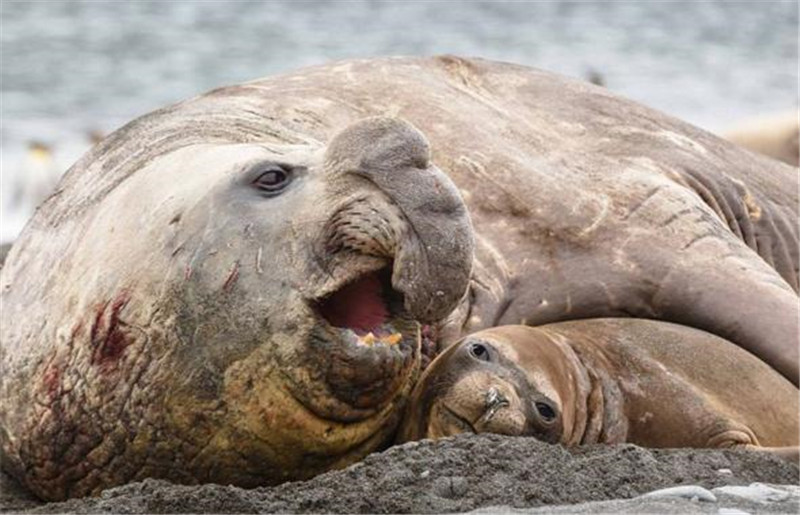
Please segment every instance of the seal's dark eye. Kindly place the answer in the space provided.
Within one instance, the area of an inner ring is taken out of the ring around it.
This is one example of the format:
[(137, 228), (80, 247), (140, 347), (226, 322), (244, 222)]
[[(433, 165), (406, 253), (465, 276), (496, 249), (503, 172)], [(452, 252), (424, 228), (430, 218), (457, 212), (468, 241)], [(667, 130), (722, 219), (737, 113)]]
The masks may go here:
[(252, 183), (254, 187), (263, 192), (271, 195), (276, 194), (283, 190), (289, 183), (291, 179), (291, 175), (290, 171), (277, 165), (272, 165), (262, 171)]
[(556, 414), (553, 408), (549, 404), (542, 402), (535, 402), (535, 406), (538, 413), (545, 421), (550, 422), (556, 418)]
[(489, 361), (489, 352), (486, 346), (480, 343), (472, 343), (469, 347), (469, 352), (472, 357), (481, 361)]

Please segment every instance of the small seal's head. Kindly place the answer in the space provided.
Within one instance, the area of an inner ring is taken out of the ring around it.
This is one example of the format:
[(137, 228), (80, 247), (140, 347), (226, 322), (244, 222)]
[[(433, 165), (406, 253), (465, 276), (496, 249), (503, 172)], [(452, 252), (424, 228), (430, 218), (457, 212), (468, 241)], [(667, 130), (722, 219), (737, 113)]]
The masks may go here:
[(526, 372), (517, 362), (518, 357), (511, 345), (484, 332), (469, 336), (450, 347), (433, 361), (415, 387), (407, 415), (398, 435), (398, 441), (410, 441), (425, 438), (435, 439), (462, 433), (482, 433), (487, 432), (517, 436), (533, 436), (543, 441), (554, 443), (559, 441), (562, 431), (561, 409), (556, 400), (541, 391), (530, 381)]

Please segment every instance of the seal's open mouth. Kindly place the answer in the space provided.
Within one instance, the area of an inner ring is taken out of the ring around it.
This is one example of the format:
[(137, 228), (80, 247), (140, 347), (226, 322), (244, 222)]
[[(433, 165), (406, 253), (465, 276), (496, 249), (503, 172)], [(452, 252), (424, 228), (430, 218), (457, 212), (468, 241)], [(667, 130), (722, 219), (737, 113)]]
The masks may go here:
[[(327, 293), (310, 301), (309, 306), (314, 314), (315, 322), (308, 338), (309, 352), (305, 356), (314, 362), (313, 369), (337, 403), (336, 410), (330, 409), (325, 410), (325, 418), (346, 421), (359, 420), (395, 399), (400, 391), (409, 386), (409, 381), (419, 364), (420, 325), (406, 309), (404, 295), (392, 287), (392, 262), (365, 260), (350, 264), (351, 275), (330, 279), (337, 281)], [(308, 398), (305, 393), (309, 388), (299, 388), (297, 395), (306, 397), (308, 403), (318, 414), (321, 395), (317, 391), (314, 398)]]
[(318, 313), (331, 327), (339, 330), (340, 336), (349, 342), (370, 346), (377, 344), (394, 345), (408, 339), (414, 341), (419, 330), (419, 324), (411, 318), (404, 307), (404, 296), (391, 286), (391, 265), (379, 270), (362, 275), (316, 303)]

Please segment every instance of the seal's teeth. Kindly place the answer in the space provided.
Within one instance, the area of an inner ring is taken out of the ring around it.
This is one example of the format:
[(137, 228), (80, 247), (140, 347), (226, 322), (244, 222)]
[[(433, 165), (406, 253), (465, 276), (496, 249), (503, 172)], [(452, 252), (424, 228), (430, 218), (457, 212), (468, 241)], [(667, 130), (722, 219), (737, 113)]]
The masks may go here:
[(359, 344), (371, 347), (377, 344), (383, 344), (389, 346), (393, 346), (399, 343), (402, 339), (402, 333), (382, 334), (376, 335), (372, 332), (370, 332), (365, 335), (357, 336), (357, 341)]
[(392, 333), (392, 334), (385, 336), (381, 338), (381, 341), (389, 345), (395, 345), (401, 341), (402, 339), (402, 334), (400, 333)]

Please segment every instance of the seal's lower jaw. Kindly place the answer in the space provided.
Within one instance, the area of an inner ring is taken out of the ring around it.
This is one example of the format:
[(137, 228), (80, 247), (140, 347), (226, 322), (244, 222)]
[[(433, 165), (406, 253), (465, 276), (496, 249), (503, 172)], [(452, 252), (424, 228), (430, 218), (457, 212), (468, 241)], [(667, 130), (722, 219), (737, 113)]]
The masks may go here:
[(381, 409), (408, 390), (420, 363), (420, 324), (409, 315), (404, 306), (404, 295), (392, 288), (391, 279), (392, 270), (389, 265), (376, 269), (362, 271), (345, 280), (330, 293), (310, 304), (316, 319), (311, 346), (325, 371), (321, 376), (329, 393), (338, 401), (362, 413)]

